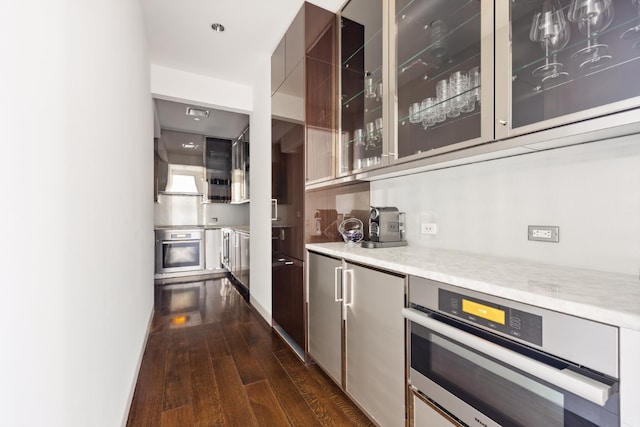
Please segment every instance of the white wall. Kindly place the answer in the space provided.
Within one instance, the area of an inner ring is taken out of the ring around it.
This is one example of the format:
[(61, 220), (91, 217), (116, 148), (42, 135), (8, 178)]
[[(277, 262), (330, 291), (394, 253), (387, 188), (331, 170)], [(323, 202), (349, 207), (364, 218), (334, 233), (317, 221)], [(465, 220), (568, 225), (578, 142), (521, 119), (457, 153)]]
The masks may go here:
[(151, 64), (151, 89), (154, 97), (162, 99), (180, 102), (184, 101), (227, 111), (246, 113), (252, 110), (252, 88), (249, 86), (183, 71), (160, 66), (155, 64)]
[[(640, 147), (637, 134), (617, 139), (547, 151), (385, 180), (371, 183), (371, 204), (375, 206), (396, 206), (407, 213), (407, 229), (409, 244), (492, 254), (562, 265), (637, 275), (640, 269)], [(527, 241), (527, 225), (555, 225), (560, 227), (560, 243)], [(436, 236), (419, 235), (419, 222), (435, 222), (439, 228)]]
[(0, 171), (3, 199), (0, 214), (3, 226), (0, 262), (0, 341), (4, 344), (0, 357), (0, 401), (1, 425), (14, 426), (117, 426), (123, 422), (135, 381), (153, 302), (153, 126), (146, 41), (139, 3), (125, 0), (95, 0), (91, 2), (72, 0), (25, 1), (5, 3), (0, 18), (0, 47), (3, 63), (0, 79), (0, 114), (3, 132)]
[(256, 70), (256, 78), (253, 94), (253, 111), (251, 115), (250, 141), (251, 175), (251, 210), (250, 214), (251, 236), (250, 244), (251, 302), (270, 324), (272, 311), (271, 278), (271, 100), (270, 53), (263, 58), (263, 66), (260, 70)]

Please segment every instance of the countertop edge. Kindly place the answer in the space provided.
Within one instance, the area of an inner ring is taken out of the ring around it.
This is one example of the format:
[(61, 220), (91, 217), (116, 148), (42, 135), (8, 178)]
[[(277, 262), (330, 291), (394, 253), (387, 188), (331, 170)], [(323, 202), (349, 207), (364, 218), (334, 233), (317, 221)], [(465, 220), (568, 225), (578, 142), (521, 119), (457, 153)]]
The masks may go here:
[[(398, 248), (364, 249), (352, 244), (336, 243), (324, 243), (320, 244), (307, 244), (306, 249), (313, 252), (344, 259), (398, 273), (417, 276), (446, 283), (463, 288), (485, 293), (623, 328), (640, 331), (640, 282), (629, 275), (550, 265), (454, 251), (413, 247), (399, 251)], [(605, 293), (604, 288), (597, 291), (585, 286), (584, 295), (579, 294), (579, 280), (588, 280), (594, 284), (606, 280), (611, 277), (611, 282), (624, 287), (621, 291), (631, 290), (631, 301), (627, 301), (631, 309), (610, 306), (616, 303), (597, 293)], [(461, 262), (476, 263), (476, 267), (492, 270), (489, 275), (494, 273), (497, 280), (477, 279), (468, 271), (452, 272), (456, 265), (443, 265), (449, 260), (459, 257)], [(401, 254), (407, 257), (408, 251), (415, 254), (415, 259), (409, 256), (406, 263), (394, 260), (394, 255)], [(500, 277), (500, 271), (507, 271), (508, 277)], [(505, 285), (512, 280), (516, 286)], [(531, 272), (536, 273), (534, 278), (528, 277)]]

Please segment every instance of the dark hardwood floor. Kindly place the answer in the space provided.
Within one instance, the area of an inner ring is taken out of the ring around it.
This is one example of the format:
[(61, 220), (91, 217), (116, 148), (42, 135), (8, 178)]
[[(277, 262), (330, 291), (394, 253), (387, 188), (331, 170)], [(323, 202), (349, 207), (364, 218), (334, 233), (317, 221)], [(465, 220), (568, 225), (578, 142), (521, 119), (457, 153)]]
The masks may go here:
[(272, 330), (256, 311), (241, 296), (226, 278), (166, 286), (156, 289), (156, 310), (144, 355), (128, 420), (127, 426), (181, 427), (190, 426), (340, 426), (374, 425), (316, 365), (305, 366)]

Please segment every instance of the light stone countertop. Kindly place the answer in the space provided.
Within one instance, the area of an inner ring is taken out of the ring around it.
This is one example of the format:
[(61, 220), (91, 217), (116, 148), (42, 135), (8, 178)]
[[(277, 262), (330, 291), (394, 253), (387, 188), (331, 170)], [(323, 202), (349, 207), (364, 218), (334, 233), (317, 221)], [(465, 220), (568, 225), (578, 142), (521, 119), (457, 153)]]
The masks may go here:
[(485, 293), (633, 330), (640, 331), (640, 278), (636, 276), (552, 265), (500, 257), (448, 250), (405, 246), (406, 247), (366, 249), (359, 246), (342, 243), (306, 244), (307, 250), (399, 273), (418, 276)]

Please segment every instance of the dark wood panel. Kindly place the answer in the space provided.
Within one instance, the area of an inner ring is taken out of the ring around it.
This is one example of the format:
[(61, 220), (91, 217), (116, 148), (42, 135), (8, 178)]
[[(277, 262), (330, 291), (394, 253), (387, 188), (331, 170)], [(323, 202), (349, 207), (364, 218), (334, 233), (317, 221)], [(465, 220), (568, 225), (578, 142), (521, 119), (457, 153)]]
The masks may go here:
[(216, 382), (215, 375), (207, 343), (208, 339), (207, 332), (204, 328), (193, 328), (189, 333), (189, 354), (192, 392), (192, 402), (194, 417), (193, 426), (199, 426), (220, 425), (224, 424), (224, 417), (221, 398)]
[(234, 361), (243, 384), (248, 384), (264, 379), (259, 363), (252, 355), (247, 344), (244, 339), (239, 325), (236, 321), (225, 325), (223, 332), (230, 349)]
[(226, 422), (230, 425), (245, 426), (258, 426), (257, 421), (254, 415), (244, 387), (235, 365), (233, 358), (228, 357), (213, 360), (212, 364), (216, 373), (216, 382), (219, 389), (224, 391), (221, 395)]
[(173, 343), (168, 350), (166, 365), (166, 373), (163, 403), (163, 408), (165, 411), (187, 405), (191, 403), (191, 390), (189, 366), (189, 356), (188, 343), (185, 336), (173, 334), (172, 339)]
[(223, 358), (231, 355), (230, 351), (221, 328), (220, 323), (217, 322), (212, 324), (203, 326), (203, 329), (207, 346), (211, 359)]
[(188, 405), (166, 411), (162, 413), (160, 427), (177, 427), (194, 426), (194, 418), (193, 409), (191, 405)]
[(295, 261), (291, 264), (278, 263), (274, 265), (272, 269), (272, 297), (273, 319), (301, 348), (304, 348), (305, 340), (304, 305), (304, 278), (303, 263)]
[(305, 46), (308, 53), (317, 42), (319, 37), (326, 32), (328, 27), (333, 27), (335, 24), (336, 15), (320, 7), (310, 3), (305, 3)]
[(284, 412), (280, 406), (274, 393), (267, 381), (258, 381), (246, 386), (247, 393), (259, 425), (268, 426), (291, 426)]
[(291, 351), (282, 350), (275, 353), (276, 357), (290, 377), (301, 395), (310, 407), (322, 425), (351, 425), (351, 420), (330, 397), (323, 391), (322, 387), (318, 381), (309, 375), (307, 368), (305, 368)]
[[(310, 427), (322, 425), (298, 390), (288, 373), (283, 367), (276, 357), (272, 348), (272, 341), (266, 338), (261, 341), (261, 345), (252, 346), (251, 350), (256, 357), (261, 361), (263, 371), (280, 404), (286, 411), (287, 416), (292, 425)], [(271, 336), (275, 338), (279, 343), (284, 342), (272, 332)], [(292, 352), (286, 345), (282, 350), (286, 352)], [(298, 359), (297, 361), (298, 366), (302, 364)]]

